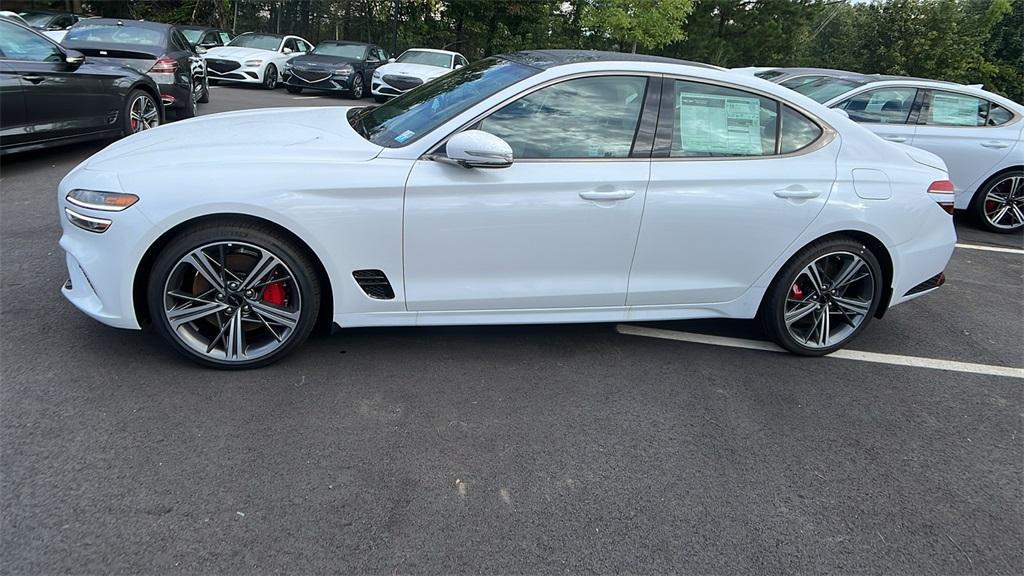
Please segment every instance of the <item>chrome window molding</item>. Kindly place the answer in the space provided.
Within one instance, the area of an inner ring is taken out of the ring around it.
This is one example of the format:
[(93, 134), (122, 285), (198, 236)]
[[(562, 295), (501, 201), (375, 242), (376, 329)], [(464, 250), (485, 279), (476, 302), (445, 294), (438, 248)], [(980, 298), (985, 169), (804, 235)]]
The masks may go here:
[[(492, 106), (453, 131), (431, 147), (420, 158), (424, 160), (436, 160), (440, 157), (446, 158), (444, 147), (450, 138), (463, 131), (468, 129), (508, 104), (539, 90), (555, 84), (584, 77), (621, 76), (660, 77), (667, 80), (680, 80), (714, 85), (758, 95), (799, 112), (821, 128), (822, 133), (815, 141), (800, 149), (790, 153), (755, 156), (704, 156), (659, 158), (645, 157), (589, 158), (539, 158), (513, 159), (514, 163), (618, 162), (627, 161), (733, 161), (796, 157), (816, 151), (828, 145), (838, 136), (838, 132), (825, 120), (796, 103), (781, 99), (776, 95), (758, 89), (723, 81), (696, 76), (648, 71), (622, 70), (580, 72), (548, 80), (511, 96)], [(776, 136), (776, 149), (778, 149), (781, 138), (781, 133)], [(778, 112), (781, 116), (781, 105)]]

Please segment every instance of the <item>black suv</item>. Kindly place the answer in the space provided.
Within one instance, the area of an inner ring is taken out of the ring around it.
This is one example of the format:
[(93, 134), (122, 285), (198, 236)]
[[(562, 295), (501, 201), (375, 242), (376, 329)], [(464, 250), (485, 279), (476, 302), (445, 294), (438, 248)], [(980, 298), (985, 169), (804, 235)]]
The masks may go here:
[(89, 59), (77, 51), (63, 48), (42, 34), (10, 19), (0, 17), (0, 149), (0, 153), (34, 149), (92, 139), (119, 137), (157, 126), (164, 120), (158, 85), (145, 74), (120, 66)]

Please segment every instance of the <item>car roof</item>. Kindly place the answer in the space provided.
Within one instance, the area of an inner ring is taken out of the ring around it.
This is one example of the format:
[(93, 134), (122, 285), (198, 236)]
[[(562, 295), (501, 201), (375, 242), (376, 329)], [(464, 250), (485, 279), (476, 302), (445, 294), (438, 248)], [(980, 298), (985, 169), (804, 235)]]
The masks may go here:
[(238, 34), (238, 36), (247, 35), (259, 35), (275, 37), (280, 38), (284, 38), (290, 35), (276, 33), (264, 32), (248, 31), (250, 32), (245, 32)]
[(202, 31), (211, 30), (223, 30), (219, 28), (208, 26), (188, 24), (189, 25), (174, 25), (177, 29), (192, 30), (204, 30)]
[(334, 39), (330, 40), (322, 40), (317, 44), (328, 44), (349, 45), (372, 46), (376, 46), (373, 44), (365, 43), (365, 42)]
[(560, 49), (556, 50), (530, 50), (498, 55), (498, 57), (540, 69), (547, 69), (564, 65), (592, 62), (648, 62), (681, 65), (714, 69), (722, 69), (718, 67), (707, 64), (664, 57), (639, 54), (606, 51), (584, 50)]
[(857, 72), (835, 69), (804, 67), (788, 67), (784, 68), (769, 68), (768, 70), (778, 71), (783, 73), (787, 77), (792, 77), (812, 75), (820, 75), (838, 78), (852, 79), (861, 80), (867, 82), (871, 81), (877, 76)]
[(129, 25), (142, 28), (165, 31), (172, 29), (173, 25), (149, 21), (141, 20), (106, 18), (90, 18), (88, 19), (79, 21), (75, 26), (82, 23), (116, 25)]
[(435, 53), (449, 55), (461, 55), (456, 52), (438, 49), (422, 48), (408, 48), (403, 52), (414, 51), (426, 52)]

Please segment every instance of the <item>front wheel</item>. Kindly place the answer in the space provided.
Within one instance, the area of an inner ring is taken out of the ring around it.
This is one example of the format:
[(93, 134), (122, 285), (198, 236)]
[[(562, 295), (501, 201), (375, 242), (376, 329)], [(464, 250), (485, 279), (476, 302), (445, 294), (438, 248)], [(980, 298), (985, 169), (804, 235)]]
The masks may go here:
[(989, 231), (1000, 233), (1010, 233), (1018, 231), (1024, 228), (1024, 170), (1013, 170), (990, 180), (978, 192), (974, 200), (974, 212), (981, 225)]
[(203, 81), (202, 91), (201, 95), (198, 100), (199, 103), (209, 103), (210, 99), (210, 92), (209, 88), (210, 84), (209, 79), (204, 76)]
[(269, 64), (264, 73), (264, 78), (262, 86), (264, 89), (271, 90), (277, 87), (278, 77), (277, 69), (273, 64)]
[(320, 286), (316, 272), (308, 256), (291, 241), (270, 227), (248, 223), (213, 222), (190, 229), (173, 239), (159, 254), (152, 268), (147, 289), (147, 298), (150, 316), (161, 335), (178, 352), (203, 365), (225, 369), (253, 368), (274, 362), (289, 353), (309, 336), (319, 313)]
[(865, 245), (850, 238), (838, 238), (812, 244), (800, 252), (779, 273), (766, 295), (762, 311), (762, 318), (766, 331), (779, 345), (796, 354), (808, 356), (821, 356), (842, 348), (864, 329), (878, 308), (882, 296), (883, 276), (877, 258)]
[(357, 100), (362, 99), (364, 91), (364, 84), (363, 79), (361, 74), (358, 73), (353, 77), (351, 87), (349, 93), (350, 97)]

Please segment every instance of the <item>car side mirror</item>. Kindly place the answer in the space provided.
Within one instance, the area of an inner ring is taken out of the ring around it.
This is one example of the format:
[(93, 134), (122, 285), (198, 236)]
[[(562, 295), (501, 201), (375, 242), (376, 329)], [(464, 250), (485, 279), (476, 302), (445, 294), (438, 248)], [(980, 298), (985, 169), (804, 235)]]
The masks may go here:
[(198, 55), (203, 55), (207, 53), (207, 50), (204, 46), (200, 45), (195, 47), (195, 53)]
[(388, 63), (394, 63), (396, 62), (396, 58), (392, 58), (394, 57), (388, 59)]
[(463, 65), (461, 64), (456, 64), (454, 68), (456, 70), (463, 68)]
[(487, 132), (479, 130), (466, 130), (455, 135), (447, 142), (445, 150), (448, 160), (467, 168), (507, 168), (513, 164), (513, 152), (509, 144), (500, 138)]
[(284, 47), (282, 51), (285, 54), (289, 54), (293, 53), (293, 50), (291, 48), (285, 47)]
[(74, 67), (78, 67), (85, 62), (85, 55), (78, 51), (69, 49), (65, 51), (64, 60), (67, 65)]

